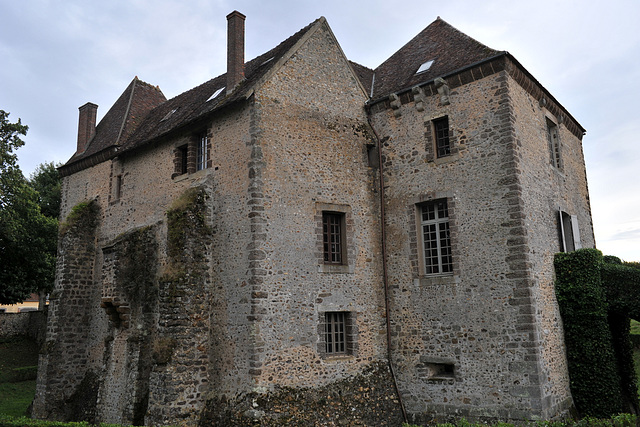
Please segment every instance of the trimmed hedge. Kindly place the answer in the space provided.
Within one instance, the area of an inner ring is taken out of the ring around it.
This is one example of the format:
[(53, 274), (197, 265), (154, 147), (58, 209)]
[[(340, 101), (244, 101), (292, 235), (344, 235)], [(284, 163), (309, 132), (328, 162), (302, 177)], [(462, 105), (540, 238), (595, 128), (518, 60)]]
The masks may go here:
[(625, 412), (620, 378), (613, 346), (613, 340), (608, 321), (608, 306), (601, 280), (601, 270), (603, 263), (602, 253), (594, 249), (583, 249), (573, 252), (556, 254), (555, 259), (556, 283), (556, 292), (560, 310), (564, 325), (571, 390), (577, 410), (583, 415), (605, 418), (617, 413)]
[(604, 256), (597, 249), (583, 249), (569, 253), (560, 253), (555, 255), (556, 293), (564, 326), (571, 387), (575, 405), (581, 415), (605, 418), (620, 412), (638, 411), (637, 386), (633, 364), (633, 351), (629, 331), (629, 317), (637, 318), (640, 313), (640, 270), (625, 266), (618, 257)]

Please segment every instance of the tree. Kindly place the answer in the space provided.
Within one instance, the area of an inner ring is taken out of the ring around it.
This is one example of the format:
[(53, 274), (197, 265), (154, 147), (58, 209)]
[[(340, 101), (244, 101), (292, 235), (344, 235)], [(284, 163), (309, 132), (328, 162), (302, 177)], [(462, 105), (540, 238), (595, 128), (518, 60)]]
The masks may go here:
[(57, 169), (58, 165), (53, 162), (47, 162), (39, 165), (31, 175), (29, 181), (30, 184), (38, 194), (38, 201), (42, 214), (51, 218), (59, 218), (61, 199), (61, 179)]
[(13, 304), (24, 300), (32, 293), (53, 288), (55, 273), (55, 258), (57, 242), (57, 219), (44, 215), (41, 210), (39, 194), (24, 177), (17, 163), (17, 156), (14, 151), (25, 144), (20, 135), (25, 136), (29, 127), (21, 124), (20, 118), (16, 123), (10, 123), (8, 119), (9, 114), (0, 109), (0, 304)]

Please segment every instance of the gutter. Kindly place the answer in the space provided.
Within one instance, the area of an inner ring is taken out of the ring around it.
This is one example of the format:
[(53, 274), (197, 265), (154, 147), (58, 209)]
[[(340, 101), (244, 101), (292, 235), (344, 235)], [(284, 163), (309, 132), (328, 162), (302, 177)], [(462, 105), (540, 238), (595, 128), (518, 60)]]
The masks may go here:
[(380, 207), (381, 239), (383, 278), (383, 283), (385, 299), (386, 332), (387, 348), (387, 357), (389, 369), (392, 376), (394, 387), (402, 412), (404, 423), (408, 423), (407, 413), (398, 387), (397, 380), (392, 362), (391, 338), (390, 309), (389, 291), (388, 282), (387, 264), (385, 222), (385, 213), (384, 180), (382, 156), (382, 147), (380, 138), (372, 124), (367, 110), (367, 120), (370, 127), (373, 132), (378, 144), (378, 163), (380, 198)]

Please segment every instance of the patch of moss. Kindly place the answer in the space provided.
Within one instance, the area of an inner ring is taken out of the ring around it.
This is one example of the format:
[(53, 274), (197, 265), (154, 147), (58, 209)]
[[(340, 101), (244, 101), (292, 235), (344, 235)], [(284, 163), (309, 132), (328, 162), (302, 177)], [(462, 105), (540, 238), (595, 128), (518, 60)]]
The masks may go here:
[(72, 228), (80, 226), (83, 229), (87, 228), (92, 230), (96, 225), (97, 219), (97, 215), (99, 211), (99, 206), (95, 200), (88, 200), (79, 203), (72, 208), (64, 221), (59, 224), (59, 232), (60, 236), (64, 235)]
[[(189, 189), (174, 201), (167, 213), (168, 227), (168, 254), (171, 262), (180, 262), (183, 255), (188, 237), (197, 234), (201, 235), (210, 234), (210, 229), (206, 223), (205, 204), (207, 195), (204, 189), (196, 187)], [(197, 253), (193, 253), (196, 257), (201, 254)]]

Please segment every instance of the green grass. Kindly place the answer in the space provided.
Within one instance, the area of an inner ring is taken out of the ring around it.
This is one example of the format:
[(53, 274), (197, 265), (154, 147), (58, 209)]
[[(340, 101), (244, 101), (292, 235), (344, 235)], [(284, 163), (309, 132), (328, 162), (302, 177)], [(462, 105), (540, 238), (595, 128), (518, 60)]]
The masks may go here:
[(35, 394), (36, 382), (35, 380), (30, 380), (13, 383), (0, 383), (0, 414), (15, 416), (21, 416), (26, 415), (26, 412), (33, 399)]
[[(0, 341), (0, 414), (15, 416), (21, 416), (25, 414), (35, 395), (36, 382), (32, 374), (36, 368), (38, 363), (38, 347), (36, 342), (32, 340), (24, 338), (15, 338)], [(28, 378), (29, 379), (20, 381), (19, 379)], [(25, 376), (28, 371), (30, 373)]]
[(632, 319), (631, 318), (630, 333), (633, 334), (640, 335), (640, 323)]

